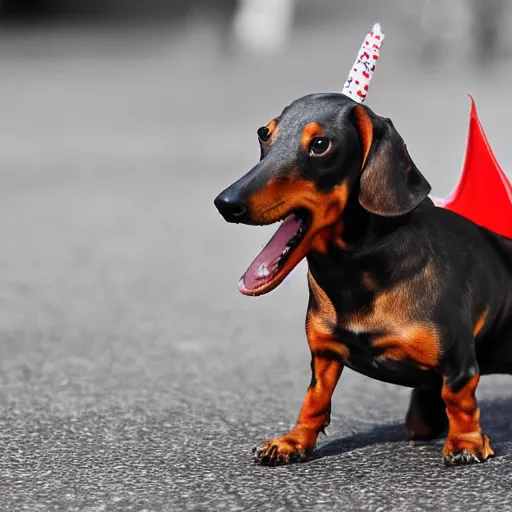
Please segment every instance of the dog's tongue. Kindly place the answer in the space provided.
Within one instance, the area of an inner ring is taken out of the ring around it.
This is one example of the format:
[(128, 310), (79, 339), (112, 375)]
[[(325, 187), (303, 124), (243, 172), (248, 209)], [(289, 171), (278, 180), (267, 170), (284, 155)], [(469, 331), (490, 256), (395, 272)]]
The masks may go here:
[(281, 255), (288, 250), (288, 243), (297, 233), (301, 226), (299, 220), (292, 214), (287, 217), (273, 236), (251, 264), (241, 279), (239, 285), (240, 291), (249, 291), (255, 289), (271, 279), (276, 268)]

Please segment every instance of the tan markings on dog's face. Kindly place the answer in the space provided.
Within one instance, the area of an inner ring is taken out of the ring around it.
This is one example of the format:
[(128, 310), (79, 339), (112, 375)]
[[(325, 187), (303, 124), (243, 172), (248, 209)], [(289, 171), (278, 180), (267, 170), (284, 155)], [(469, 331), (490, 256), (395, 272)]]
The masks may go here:
[(288, 178), (272, 179), (260, 190), (252, 194), (248, 202), (250, 214), (255, 223), (264, 224), (271, 224), (285, 218), (294, 212), (301, 210), (307, 211), (309, 216), (308, 224), (299, 241), (283, 263), (278, 268), (269, 280), (245, 293), (255, 295), (267, 293), (277, 287), (282, 281), (311, 250), (326, 255), (330, 242), (342, 247), (346, 246), (340, 237), (343, 230), (343, 224), (340, 220), (348, 199), (348, 183), (343, 182), (326, 192), (320, 192), (314, 183), (301, 178), (295, 175)]
[(342, 225), (337, 225), (346, 205), (349, 191), (348, 185), (344, 182), (325, 193), (318, 191), (314, 183), (297, 177), (286, 179), (273, 179), (261, 190), (252, 195), (249, 201), (249, 211), (255, 222), (266, 224), (276, 222), (295, 210), (306, 208), (312, 217), (307, 233), (302, 241), (301, 246), (295, 252), (302, 259), (309, 250), (315, 250), (323, 254), (327, 253), (327, 243), (334, 239), (335, 233), (342, 233)]
[(301, 146), (305, 152), (309, 152), (309, 148), (311, 141), (314, 137), (318, 137), (325, 136), (324, 130), (319, 124), (315, 122), (311, 122), (306, 125), (303, 130), (301, 136)]

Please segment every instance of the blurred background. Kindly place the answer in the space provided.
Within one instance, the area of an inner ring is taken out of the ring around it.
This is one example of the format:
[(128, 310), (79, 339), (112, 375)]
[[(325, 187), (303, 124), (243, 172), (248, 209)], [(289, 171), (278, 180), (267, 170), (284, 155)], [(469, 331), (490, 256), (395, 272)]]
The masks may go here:
[[(309, 357), (303, 326), (307, 295), (303, 264), (276, 292), (256, 300), (240, 296), (236, 286), (239, 277), (274, 229), (226, 225), (213, 207), (214, 196), (258, 161), (257, 130), (297, 97), (313, 92), (340, 91), (366, 32), (379, 20), (387, 37), (366, 103), (379, 114), (393, 119), (418, 167), (431, 182), (435, 196), (446, 196), (457, 183), (463, 159), (469, 112), (468, 91), (474, 95), (482, 122), (497, 157), (505, 170), (512, 169), (510, 85), (512, 81), (511, 4), (510, 0), (217, 0), (0, 0), (0, 439), (4, 448), (0, 458), (0, 495), (3, 504), (95, 503), (147, 497), (147, 503), (169, 503), (186, 490), (189, 496), (229, 496), (236, 491), (263, 500), (269, 495), (264, 485), (286, 488), (291, 477), (279, 472), (267, 482), (243, 480), (251, 445), (288, 429), (295, 419), (309, 378)], [(348, 372), (335, 399), (332, 433), (334, 439), (381, 424), (401, 424), (409, 391), (381, 384)], [(378, 491), (379, 466), (351, 491), (355, 503), (372, 485), (380, 500), (389, 494), (387, 486)], [(498, 376), (482, 386), (482, 397), (506, 396), (511, 383)], [(440, 446), (434, 446), (419, 465), (430, 475), (439, 458)], [(398, 469), (389, 485), (401, 483)]]

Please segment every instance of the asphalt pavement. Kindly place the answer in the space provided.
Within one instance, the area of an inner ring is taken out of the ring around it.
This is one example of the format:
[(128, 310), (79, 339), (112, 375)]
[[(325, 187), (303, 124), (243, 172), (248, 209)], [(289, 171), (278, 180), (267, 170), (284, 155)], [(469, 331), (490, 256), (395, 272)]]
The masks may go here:
[[(285, 510), (431, 510), (474, 511), (509, 510), (512, 506), (512, 377), (484, 377), (479, 389), (483, 426), (498, 456), (488, 463), (465, 468), (445, 468), (440, 460), (443, 440), (427, 443), (408, 442), (403, 423), (410, 390), (377, 382), (345, 370), (334, 396), (332, 422), (310, 462), (275, 469), (253, 464), (251, 447), (291, 428), (310, 378), (304, 320), (307, 297), (304, 263), (274, 293), (257, 299), (240, 296), (236, 288), (238, 278), (274, 229), (226, 225), (213, 208), (214, 195), (257, 161), (256, 130), (298, 95), (340, 88), (365, 30), (375, 19), (357, 19), (349, 23), (327, 23), (307, 31), (299, 28), (289, 52), (276, 60), (235, 54), (229, 59), (215, 57), (214, 43), (156, 30), (123, 29), (114, 38), (107, 30), (61, 29), (23, 37), (18, 33), (3, 35), (2, 76), (0, 104), (0, 472), (0, 510), (78, 511)], [(418, 69), (416, 55), (400, 32), (406, 25), (391, 25), (368, 103), (380, 114), (392, 117), (422, 172), (431, 180), (436, 196), (448, 193), (455, 184), (462, 161), (469, 108), (465, 93), (472, 91), (491, 142), (504, 168), (512, 170), (512, 154), (509, 143), (511, 102), (504, 92), (512, 77), (509, 60), (482, 71), (457, 58)]]

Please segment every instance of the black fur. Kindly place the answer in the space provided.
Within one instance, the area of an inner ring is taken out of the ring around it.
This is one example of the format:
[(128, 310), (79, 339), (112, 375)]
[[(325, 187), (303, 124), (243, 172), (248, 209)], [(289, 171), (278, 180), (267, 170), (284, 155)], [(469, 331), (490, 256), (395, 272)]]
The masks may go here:
[[(286, 179), (293, 175), (314, 183), (319, 192), (328, 192), (341, 183), (347, 184), (349, 191), (348, 201), (342, 214), (344, 247), (331, 243), (325, 253), (312, 250), (306, 255), (311, 275), (335, 307), (337, 322), (332, 327), (332, 339), (348, 348), (350, 357), (342, 363), (369, 377), (396, 384), (417, 388), (414, 404), (424, 408), (423, 416), (431, 419), (433, 436), (438, 435), (446, 425), (440, 398), (442, 380), (453, 393), (460, 392), (476, 374), (512, 373), (512, 241), (476, 225), (469, 220), (447, 210), (436, 207), (428, 197), (430, 186), (412, 161), (400, 136), (390, 121), (338, 94), (308, 95), (286, 108), (277, 120), (279, 135), (270, 147), (262, 148), (262, 159), (250, 172), (223, 192), (215, 202), (227, 220), (252, 224), (251, 212), (247, 206), (250, 196), (265, 187), (271, 178)], [(382, 350), (373, 346), (374, 341), (387, 333), (385, 327), (356, 332), (347, 327), (345, 319), (359, 315), (364, 319), (375, 310), (377, 297), (397, 289), (401, 283), (406, 283), (410, 299), (407, 309), (416, 322), (434, 327), (439, 336), (437, 363), (427, 368), (413, 359), (386, 359)], [(301, 130), (310, 122), (319, 123), (333, 143), (333, 150), (324, 158), (310, 158), (300, 145)], [(363, 165), (364, 145), (354, 119), (354, 108), (364, 108), (373, 126), (372, 146)], [(245, 215), (234, 218), (229, 214), (230, 202), (244, 206)], [(444, 455), (451, 463), (473, 461), (473, 456)], [(340, 357), (331, 349), (314, 356), (330, 359)], [(312, 297), (308, 310), (316, 314), (319, 306)], [(476, 337), (472, 334), (480, 316), (484, 319)], [(315, 366), (312, 361), (312, 386), (316, 386)], [(373, 286), (363, 286), (365, 275)]]

